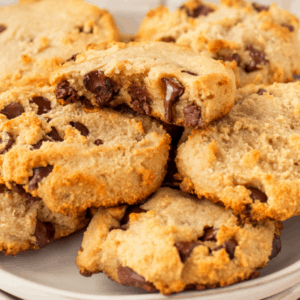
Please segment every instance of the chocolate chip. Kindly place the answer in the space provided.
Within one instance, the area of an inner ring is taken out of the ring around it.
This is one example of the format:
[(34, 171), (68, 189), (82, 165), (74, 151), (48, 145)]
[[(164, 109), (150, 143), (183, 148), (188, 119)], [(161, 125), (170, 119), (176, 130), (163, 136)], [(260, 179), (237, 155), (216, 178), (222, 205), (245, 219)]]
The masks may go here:
[(51, 127), (51, 130), (48, 134), (47, 132), (47, 136), (49, 136), (52, 140), (60, 142), (64, 141), (63, 140), (60, 136), (56, 128), (55, 127)]
[(257, 92), (258, 95), (264, 95), (262, 94), (268, 91), (262, 88), (260, 88)]
[(125, 214), (120, 222), (121, 227), (122, 226), (128, 224), (129, 220), (130, 217), (129, 217), (131, 213), (142, 213), (147, 212), (147, 211), (139, 207), (139, 205), (132, 205), (134, 206), (129, 206), (127, 209)]
[(23, 114), (21, 113), (24, 113), (24, 110), (22, 106), (18, 103), (10, 103), (10, 104), (6, 106), (3, 110), (0, 111), (0, 113), (4, 114), (9, 120), (12, 119), (13, 119)]
[(263, 203), (266, 203), (268, 199), (267, 195), (259, 190), (255, 188), (251, 187), (247, 187), (247, 189), (251, 191), (250, 197), (254, 200), (252, 201), (258, 200)]
[(3, 193), (7, 191), (8, 190), (5, 185), (6, 184), (0, 184), (0, 193)]
[(70, 61), (76, 61), (76, 58), (79, 53), (73, 55), (68, 59), (63, 63), (63, 64)]
[(201, 108), (194, 104), (188, 104), (183, 110), (184, 115), (186, 124), (190, 127), (195, 127), (193, 128), (198, 129), (203, 126), (203, 123), (201, 118), (202, 116)]
[(8, 28), (4, 25), (0, 25), (0, 33), (1, 33), (7, 29)]
[(0, 153), (1, 155), (7, 152), (12, 146), (14, 142), (14, 140), (11, 134), (8, 133), (3, 131), (3, 132), (0, 133), (0, 144), (3, 144), (2, 150), (0, 150)]
[(80, 96), (79, 101), (79, 102), (87, 108), (89, 109), (93, 109), (94, 107), (90, 101), (84, 96)]
[(246, 50), (250, 51), (250, 55), (253, 59), (250, 63), (250, 64), (245, 66), (245, 71), (249, 73), (250, 72), (252, 72), (258, 69), (258, 65), (265, 65), (268, 61), (267, 59), (266, 61), (265, 55), (264, 53), (256, 49), (250, 44), (248, 44), (246, 48)]
[(14, 183), (16, 182), (10, 181), (9, 182), (10, 186), (11, 184), (11, 189), (15, 192), (19, 194), (21, 196), (23, 196), (27, 193), (26, 192), (22, 185), (18, 184)]
[(48, 138), (46, 137), (44, 138), (38, 142), (34, 145), (33, 144), (31, 150), (36, 150), (40, 149), (43, 143), (44, 142), (48, 141), (52, 142), (53, 141)]
[(281, 243), (280, 236), (279, 236), (275, 234), (274, 237), (272, 245), (272, 252), (270, 256), (269, 255), (269, 260), (273, 259), (274, 258), (280, 253), (281, 249)]
[(94, 144), (98, 146), (103, 144), (103, 141), (100, 139), (96, 139), (98, 140), (95, 140)]
[(129, 88), (128, 92), (131, 97), (131, 104), (134, 110), (140, 114), (144, 114), (148, 115), (151, 113), (151, 109), (150, 104), (152, 101), (146, 87), (144, 86), (138, 86), (137, 83), (133, 83)]
[(221, 60), (226, 61), (236, 61), (237, 65), (239, 65), (241, 61), (241, 58), (239, 54), (237, 53), (235, 53), (228, 57), (223, 57), (223, 59)]
[(232, 259), (234, 258), (235, 249), (237, 246), (238, 245), (236, 241), (232, 239), (230, 240), (225, 242), (220, 246), (216, 247), (218, 248), (213, 249), (213, 251), (217, 251), (222, 249), (224, 248), (228, 254), (231, 260)]
[(26, 200), (26, 205), (27, 205), (31, 206), (40, 201), (41, 201), (43, 200), (39, 197), (34, 197), (30, 194), (28, 193), (26, 193), (23, 195)]
[(114, 100), (114, 98), (118, 95), (120, 88), (119, 84), (110, 78), (104, 75), (105, 74), (101, 71), (96, 70), (86, 74), (83, 79), (83, 83), (86, 89), (92, 93), (95, 94), (96, 98), (96, 102), (101, 106), (106, 105), (110, 102)]
[(52, 223), (48, 222), (42, 222), (38, 220), (37, 220), (35, 232), (35, 235), (37, 240), (37, 244), (40, 248), (44, 246), (54, 239), (55, 233), (55, 229)]
[(216, 241), (216, 236), (217, 230), (216, 230), (211, 227), (206, 227), (204, 231), (204, 235), (199, 239), (204, 242), (207, 241), (212, 241), (216, 242), (217, 240)]
[(160, 39), (160, 41), (165, 42), (171, 43), (175, 43), (176, 42), (175, 38), (174, 38), (170, 36), (168, 37), (164, 37)]
[(175, 246), (176, 247), (178, 251), (182, 262), (184, 263), (188, 258), (191, 254), (194, 248), (200, 245), (200, 243), (198, 242), (178, 242), (180, 243), (176, 243)]
[(119, 280), (122, 285), (138, 287), (149, 292), (153, 292), (157, 291), (153, 284), (146, 281), (145, 278), (139, 275), (130, 268), (129, 267), (125, 267), (119, 266), (118, 269), (118, 274)]
[(94, 274), (91, 272), (86, 270), (84, 271), (80, 271), (80, 274), (85, 277), (90, 277)]
[(86, 137), (89, 135), (89, 131), (88, 128), (79, 122), (70, 122), (70, 125), (78, 130), (81, 134), (82, 135)]
[(164, 83), (165, 87), (165, 92), (166, 94), (164, 102), (165, 112), (165, 121), (171, 123), (172, 121), (172, 107), (175, 102), (179, 100), (179, 98), (183, 95), (184, 91), (184, 88), (180, 82), (175, 78), (171, 77), (166, 77), (168, 78), (163, 78), (160, 80)]
[(65, 101), (67, 103), (65, 104), (76, 103), (80, 99), (78, 95), (76, 90), (73, 88), (71, 86), (69, 82), (65, 80), (65, 81), (60, 82), (57, 86), (55, 91), (57, 100), (58, 99), (61, 99)]
[(188, 71), (187, 71), (184, 70), (180, 72), (185, 73), (186, 73), (193, 76), (198, 76), (198, 74)]
[(286, 24), (284, 24), (281, 26), (288, 28), (290, 32), (294, 32), (294, 26)]
[(252, 5), (255, 10), (259, 12), (264, 11), (268, 11), (269, 7), (270, 6), (264, 6), (254, 2), (253, 4), (252, 2)]
[(43, 97), (33, 97), (30, 103), (34, 103), (38, 106), (38, 110), (37, 114), (40, 115), (47, 113), (47, 112), (51, 111), (51, 102), (47, 99)]
[(38, 183), (42, 181), (42, 179), (46, 177), (52, 172), (53, 168), (53, 166), (51, 165), (49, 165), (45, 167), (41, 167), (35, 168), (33, 170), (33, 175), (30, 179), (28, 189), (31, 191), (37, 188), (38, 187)]
[(184, 5), (179, 8), (181, 9), (185, 9), (186, 12), (189, 17), (196, 18), (200, 16), (206, 16), (213, 11), (212, 9), (204, 5), (199, 5), (195, 8), (192, 10), (191, 10)]

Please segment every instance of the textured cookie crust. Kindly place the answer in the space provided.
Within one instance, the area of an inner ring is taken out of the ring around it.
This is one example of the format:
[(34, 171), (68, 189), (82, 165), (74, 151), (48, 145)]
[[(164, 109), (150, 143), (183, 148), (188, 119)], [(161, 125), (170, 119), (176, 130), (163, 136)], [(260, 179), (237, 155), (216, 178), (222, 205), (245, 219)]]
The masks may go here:
[(41, 199), (35, 199), (27, 194), (20, 195), (16, 192), (6, 190), (4, 185), (0, 185), (1, 190), (0, 199), (0, 250), (7, 255), (16, 255), (20, 252), (30, 249), (36, 250), (52, 240), (60, 238), (68, 235), (83, 228), (89, 223), (84, 213), (76, 217), (65, 216), (65, 215), (53, 213), (46, 207)]
[(300, 73), (300, 44), (298, 35), (299, 29), (299, 21), (297, 17), (288, 11), (281, 9), (274, 2), (268, 7), (262, 6), (243, 0), (221, 0), (221, 4), (217, 5), (199, 0), (192, 0), (186, 2), (179, 8), (172, 13), (165, 7), (161, 6), (149, 12), (141, 24), (137, 36), (137, 41), (152, 40), (161, 40), (189, 46), (199, 52), (207, 54), (216, 59), (224, 61), (235, 69), (237, 84), (240, 87), (250, 83), (259, 84), (270, 84), (274, 82), (287, 82), (293, 80), (293, 74)]
[[(222, 201), (226, 207), (231, 207), (235, 212), (243, 217), (259, 220), (269, 217), (278, 220), (284, 220), (300, 213), (300, 170), (299, 166), (300, 136), (300, 82), (285, 84), (274, 84), (270, 86), (249, 86), (238, 91), (237, 101), (228, 116), (201, 131), (194, 131), (187, 141), (179, 147), (176, 161), (179, 172), (183, 178), (182, 188), (187, 191), (194, 191), (200, 198), (203, 196), (215, 202)], [(265, 194), (257, 195), (257, 190)], [(251, 188), (255, 188), (254, 195)]]
[(120, 203), (132, 204), (146, 197), (157, 189), (163, 181), (166, 172), (165, 168), (168, 157), (170, 137), (158, 123), (150, 118), (143, 118), (126, 115), (107, 109), (85, 111), (79, 102), (63, 106), (59, 105), (55, 97), (54, 88), (49, 87), (39, 88), (26, 87), (13, 89), (0, 95), (0, 133), (1, 137), (0, 152), (0, 170), (7, 187), (11, 189), (17, 184), (22, 185), (28, 193), (41, 198), (50, 210), (57, 213), (72, 214), (83, 212), (87, 207), (111, 206)]
[(18, 4), (0, 8), (0, 42), (1, 46), (0, 53), (0, 91), (3, 91), (12, 86), (28, 84), (34, 79), (41, 83), (47, 82), (49, 73), (51, 70), (76, 54), (84, 50), (88, 44), (108, 41), (118, 41), (121, 39), (119, 33), (112, 16), (109, 12), (98, 8), (81, 0), (21, 0)]
[(201, 290), (209, 287), (224, 286), (249, 278), (257, 269), (265, 266), (273, 252), (273, 236), (278, 233), (277, 223), (273, 221), (260, 222), (254, 226), (250, 224), (241, 225), (237, 217), (229, 210), (205, 200), (199, 200), (180, 191), (167, 188), (161, 188), (144, 204), (140, 206), (140, 212), (136, 209), (128, 216), (124, 218), (126, 206), (106, 209), (101, 208), (92, 220), (84, 236), (81, 249), (76, 261), (81, 273), (86, 276), (103, 271), (112, 279), (122, 284), (139, 286), (149, 291), (159, 290), (162, 294), (168, 294), (195, 287)]
[(99, 107), (116, 105), (125, 103), (139, 113), (154, 116), (168, 123), (194, 127), (198, 128), (209, 123), (213, 120), (227, 114), (234, 103), (236, 90), (234, 75), (231, 69), (227, 67), (222, 63), (196, 53), (186, 47), (159, 42), (146, 42), (125, 44), (121, 43), (114, 43), (98, 45), (77, 56), (75, 61), (68, 62), (54, 72), (50, 83), (56, 87), (58, 98), (68, 103), (73, 102), (64, 91), (66, 85), (70, 86), (78, 95), (83, 96), (93, 104)]

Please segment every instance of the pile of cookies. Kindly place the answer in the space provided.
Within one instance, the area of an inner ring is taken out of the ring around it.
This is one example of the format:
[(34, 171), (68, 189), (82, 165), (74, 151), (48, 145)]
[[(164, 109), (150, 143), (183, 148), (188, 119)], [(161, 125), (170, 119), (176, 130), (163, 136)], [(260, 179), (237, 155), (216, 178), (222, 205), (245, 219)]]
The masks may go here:
[(166, 295), (192, 289), (202, 290), (232, 284), (259, 276), (258, 271), (280, 252), (281, 221), (300, 214), (300, 82), (293, 82), (295, 74), (300, 74), (300, 58), (299, 21), (297, 17), (273, 4), (265, 6), (243, 0), (222, 0), (219, 5), (196, 0), (185, 2), (174, 13), (162, 6), (150, 11), (142, 22), (134, 42), (125, 44), (110, 13), (80, 0), (21, 0), (18, 4), (0, 8), (0, 93), (0, 250), (7, 255), (15, 255), (30, 248), (36, 250), (53, 241), (87, 227), (76, 261), (80, 273), (86, 277), (102, 271), (117, 283), (138, 287), (150, 292), (158, 291)]

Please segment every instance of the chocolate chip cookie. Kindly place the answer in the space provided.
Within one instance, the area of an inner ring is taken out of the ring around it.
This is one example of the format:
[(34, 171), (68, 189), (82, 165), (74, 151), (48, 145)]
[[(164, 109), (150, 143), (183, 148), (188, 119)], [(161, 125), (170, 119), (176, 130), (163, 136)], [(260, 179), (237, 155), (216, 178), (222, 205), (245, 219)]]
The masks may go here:
[(56, 88), (56, 95), (57, 99), (66, 103), (73, 103), (83, 96), (92, 105), (99, 107), (112, 107), (122, 104), (128, 105), (139, 114), (157, 117), (167, 123), (186, 126), (195, 128), (199, 128), (228, 113), (234, 103), (236, 89), (233, 71), (222, 63), (205, 56), (196, 54), (186, 47), (159, 42), (146, 42), (144, 43), (132, 43), (128, 44), (118, 43), (98, 45), (77, 56), (75, 61), (68, 62), (54, 72), (51, 82)]
[(169, 188), (161, 188), (144, 204), (135, 206), (110, 208), (101, 208), (92, 220), (85, 234), (76, 262), (82, 275), (88, 276), (102, 271), (119, 284), (135, 286), (151, 292), (158, 291), (164, 294), (182, 291), (186, 289), (203, 289), (229, 285), (258, 275), (257, 269), (266, 266), (269, 260), (275, 257), (280, 252), (280, 232), (281, 224), (270, 220), (254, 224), (242, 224), (237, 216), (231, 211), (204, 199), (200, 200), (177, 190), (173, 190)]
[(52, 213), (45, 205), (41, 198), (32, 196), (24, 190), (21, 185), (15, 185), (12, 191), (8, 190), (4, 184), (0, 184), (0, 250), (7, 255), (16, 255), (20, 252), (30, 249), (36, 250), (44, 246), (51, 241), (68, 235), (85, 227), (89, 220), (86, 216), (85, 212), (75, 217), (67, 216), (60, 214)]
[(179, 147), (176, 160), (178, 169), (183, 181), (180, 187), (188, 192), (195, 192), (200, 198), (203, 196), (215, 202), (223, 202), (225, 206), (231, 208), (244, 219), (253, 219), (260, 220), (268, 217), (283, 221), (293, 216), (300, 214), (300, 164), (299, 160), (300, 148), (300, 124), (299, 120), (300, 108), (300, 82), (284, 84), (274, 84), (270, 86), (257, 86), (251, 85), (238, 91), (236, 103), (228, 116), (201, 131), (193, 131), (186, 141)]
[(76, 103), (60, 106), (56, 98), (54, 88), (50, 87), (39, 88), (26, 87), (12, 89), (0, 95), (0, 169), (6, 186), (10, 189), (19, 184), (25, 191), (33, 196), (42, 198), (47, 207), (55, 213), (76, 214), (85, 211), (88, 207), (111, 206), (121, 203), (132, 204), (143, 199), (156, 190), (161, 184), (166, 173), (166, 167), (169, 151), (170, 137), (156, 121), (148, 117), (140, 117), (105, 109), (101, 110), (93, 109), (87, 109), (84, 105), (85, 99), (82, 95)]
[(38, 84), (48, 82), (48, 75), (51, 70), (65, 61), (70, 59), (72, 60), (77, 53), (83, 51), (88, 44), (106, 41), (116, 41), (121, 40), (118, 30), (111, 14), (105, 10), (100, 9), (84, 1), (78, 0), (45, 0), (41, 1), (35, 0), (29, 1), (21, 0), (18, 4), (0, 8), (0, 42), (1, 46), (0, 53), (0, 91), (4, 91), (12, 86), (35, 83)]
[(274, 82), (287, 82), (293, 80), (293, 74), (300, 74), (300, 44), (298, 35), (299, 27), (299, 22), (297, 17), (288, 11), (281, 9), (273, 2), (269, 7), (242, 0), (221, 0), (221, 4), (206, 3), (201, 0), (192, 0), (184, 3), (177, 10), (172, 13), (165, 7), (161, 6), (149, 12), (141, 24), (137, 36), (137, 41), (154, 40), (186, 45), (201, 53), (205, 53), (217, 60), (221, 60), (232, 67), (235, 71), (238, 87), (251, 83), (258, 84), (270, 84)]

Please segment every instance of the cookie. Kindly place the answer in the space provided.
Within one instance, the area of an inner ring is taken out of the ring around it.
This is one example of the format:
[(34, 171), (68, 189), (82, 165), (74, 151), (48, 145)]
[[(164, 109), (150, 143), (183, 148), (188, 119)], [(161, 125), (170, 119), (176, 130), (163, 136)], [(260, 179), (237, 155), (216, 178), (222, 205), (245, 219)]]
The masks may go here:
[(137, 35), (137, 41), (151, 41), (156, 40), (179, 44), (186, 45), (199, 52), (204, 53), (217, 60), (222, 60), (235, 69), (237, 84), (240, 87), (250, 83), (257, 84), (270, 84), (274, 82), (284, 82), (293, 81), (293, 74), (300, 74), (300, 44), (298, 35), (299, 29), (299, 21), (297, 17), (288, 11), (281, 9), (273, 2), (269, 7), (242, 0), (221, 0), (221, 4), (206, 3), (201, 0), (192, 0), (184, 3), (172, 13), (166, 7), (162, 6), (150, 11), (142, 22)]
[(85, 234), (76, 262), (82, 275), (88, 276), (103, 271), (112, 279), (121, 284), (135, 286), (151, 292), (158, 291), (167, 295), (172, 293), (194, 288), (201, 290), (221, 286), (226, 286), (247, 279), (257, 274), (257, 269), (266, 266), (269, 260), (277, 255), (280, 250), (280, 224), (270, 220), (253, 225), (240, 223), (239, 219), (232, 211), (203, 199), (201, 201), (180, 191), (167, 188), (160, 188), (145, 204), (135, 206), (110, 208), (101, 208), (92, 220)]
[[(52, 74), (51, 84), (55, 86), (57, 99), (66, 103), (75, 102), (73, 95), (84, 96), (91, 104), (101, 108), (107, 106), (111, 107), (122, 104), (126, 104), (138, 113), (155, 117), (160, 119), (167, 123), (190, 127), (199, 128), (228, 113), (234, 103), (236, 90), (233, 71), (221, 62), (216, 61), (205, 56), (196, 54), (186, 47), (158, 42), (147, 42), (143, 43), (115, 43), (98, 45), (77, 56), (75, 61), (66, 63)], [(68, 94), (68, 89), (72, 89), (72, 94)]]
[(39, 84), (47, 83), (49, 72), (58, 65), (69, 59), (73, 59), (76, 54), (84, 50), (86, 46), (92, 43), (97, 43), (105, 41), (117, 41), (121, 40), (120, 35), (112, 16), (108, 11), (97, 8), (97, 7), (80, 0), (45, 0), (41, 1), (37, 0), (20, 0), (18, 4), (0, 8), (0, 40), (1, 46), (0, 55), (1, 59), (0, 70), (0, 91), (6, 90), (12, 86), (30, 84), (34, 81), (38, 81)]
[(270, 218), (283, 221), (293, 216), (300, 214), (300, 165), (299, 161), (300, 147), (300, 124), (299, 120), (300, 108), (300, 82), (284, 84), (274, 84), (270, 86), (257, 86), (251, 85), (238, 91), (236, 103), (228, 116), (200, 131), (195, 131), (179, 146), (176, 162), (182, 181), (181, 187), (186, 191), (196, 193), (200, 199), (203, 196), (215, 202), (222, 202), (227, 207), (231, 208), (244, 219), (252, 219), (259, 220)]
[(148, 117), (135, 117), (131, 115), (106, 109), (99, 111), (95, 109), (85, 110), (81, 103), (85, 103), (83, 97), (77, 103), (60, 106), (56, 99), (54, 88), (50, 87), (39, 88), (23, 87), (8, 91), (0, 95), (0, 172), (7, 187), (12, 190), (15, 185), (20, 185), (34, 197), (40, 197), (51, 211), (56, 213), (75, 214), (82, 212), (89, 207), (112, 206), (121, 203), (132, 204), (143, 199), (156, 190), (161, 184), (165, 175), (169, 151), (170, 137), (156, 121)]
[(87, 225), (89, 220), (84, 213), (74, 217), (53, 213), (46, 207), (41, 198), (33, 197), (29, 194), (20, 186), (16, 186), (14, 191), (10, 191), (1, 183), (0, 188), (0, 250), (6, 255), (16, 255), (20, 252), (30, 249), (36, 250), (44, 246), (51, 241), (68, 235), (83, 228)]

